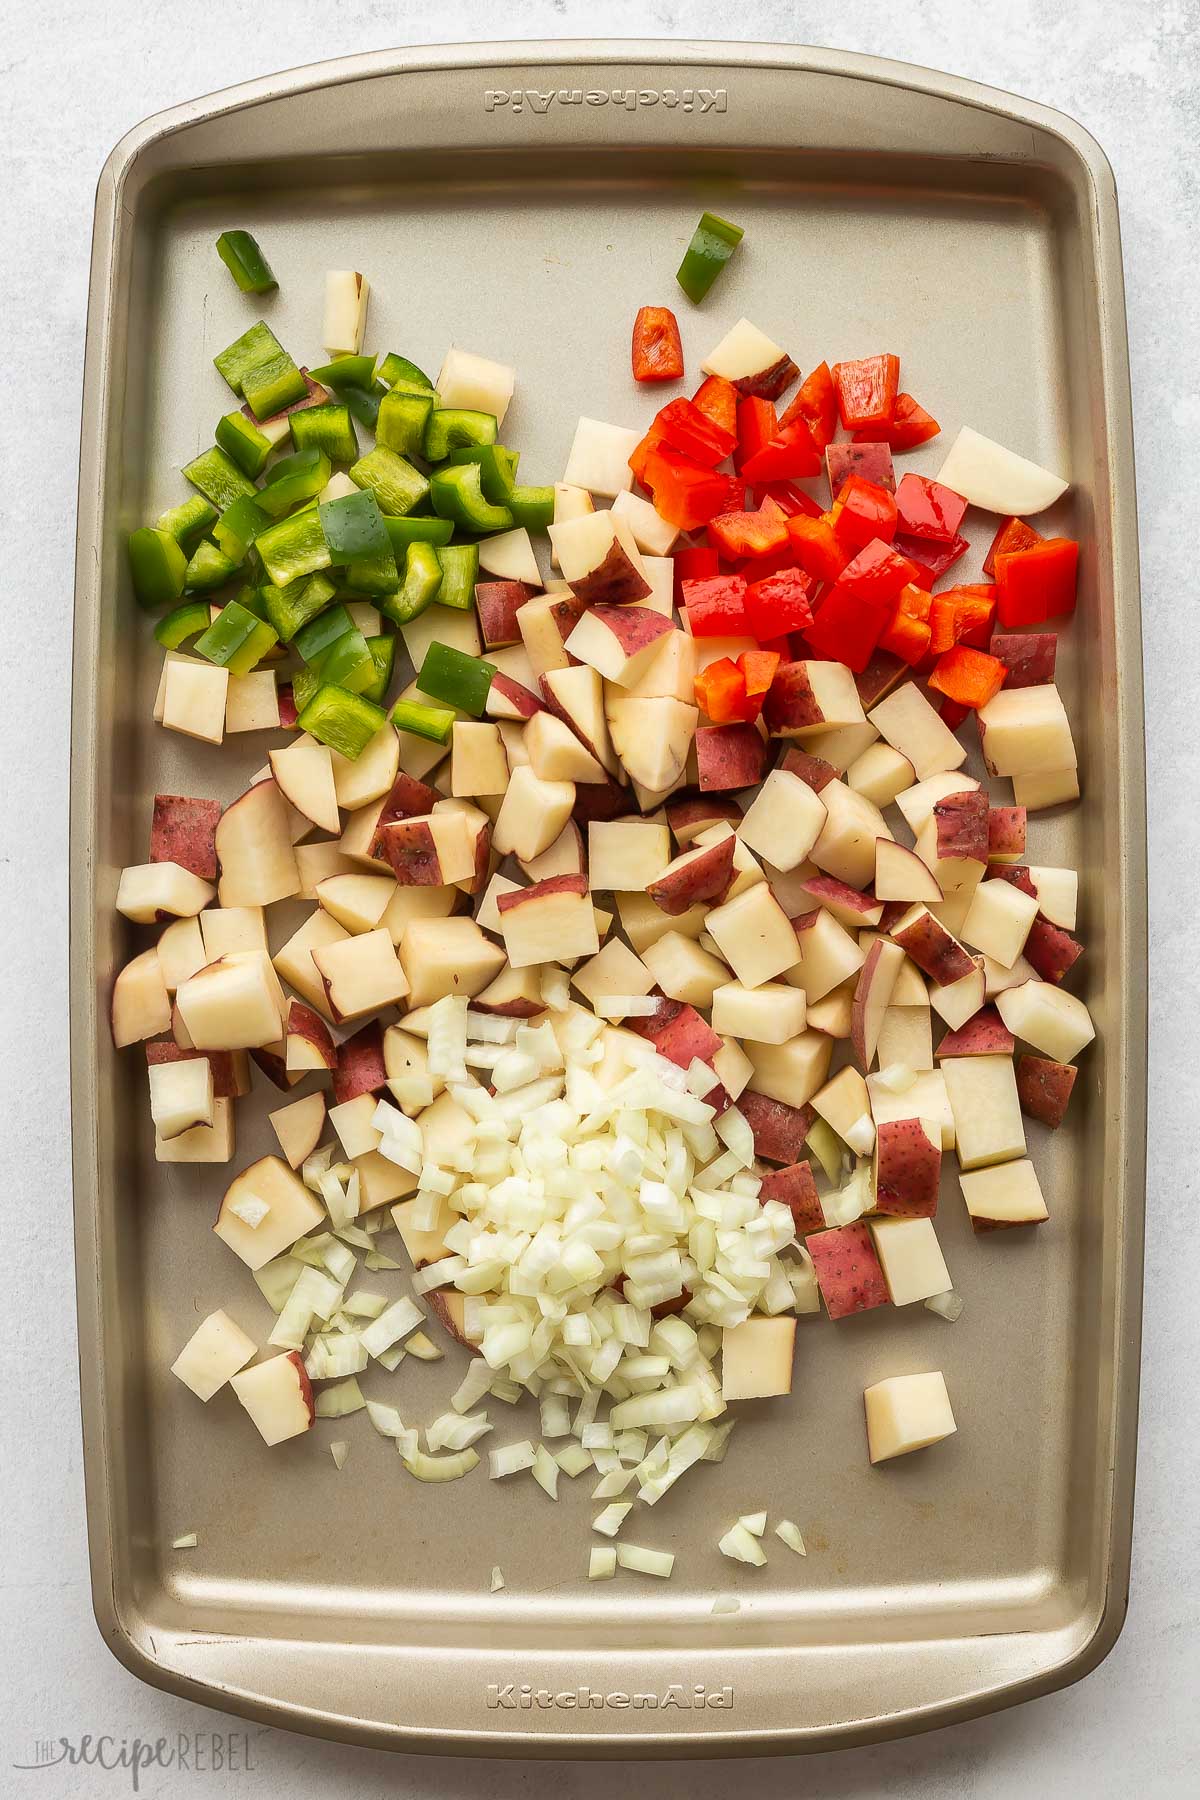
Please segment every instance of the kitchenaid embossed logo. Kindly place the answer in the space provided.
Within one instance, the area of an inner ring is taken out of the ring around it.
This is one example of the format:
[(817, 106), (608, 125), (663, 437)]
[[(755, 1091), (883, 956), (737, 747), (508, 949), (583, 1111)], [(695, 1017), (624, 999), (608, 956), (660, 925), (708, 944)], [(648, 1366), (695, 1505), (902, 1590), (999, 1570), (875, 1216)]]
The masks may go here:
[(690, 113), (728, 112), (728, 94), (726, 88), (687, 87), (683, 88), (638, 88), (533, 90), (525, 88), (484, 90), (483, 104), (485, 112), (531, 113), (544, 116), (553, 108), (575, 106), (614, 107), (632, 112), (659, 107)]
[(592, 1709), (665, 1711), (732, 1708), (734, 1701), (733, 1686), (709, 1688), (701, 1684), (671, 1684), (661, 1691), (599, 1690), (586, 1685), (556, 1690), (515, 1683), (493, 1684), (486, 1687), (485, 1700), (489, 1710), (551, 1710), (575, 1711)]

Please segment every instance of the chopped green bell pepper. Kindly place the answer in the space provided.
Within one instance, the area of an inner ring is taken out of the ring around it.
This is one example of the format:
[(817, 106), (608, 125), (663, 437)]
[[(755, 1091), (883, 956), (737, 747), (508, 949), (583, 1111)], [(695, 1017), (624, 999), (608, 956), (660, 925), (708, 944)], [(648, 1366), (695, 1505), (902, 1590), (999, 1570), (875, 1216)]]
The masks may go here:
[(303, 710), (311, 699), (320, 689), (322, 681), (319, 671), (306, 667), (295, 672), (292, 678), (293, 701), (297, 714)]
[(397, 728), (437, 743), (444, 744), (449, 740), (457, 716), (455, 711), (423, 704), (415, 701), (401, 699), (395, 703), (389, 715), (391, 723)]
[(687, 296), (696, 304), (703, 299), (743, 238), (743, 229), (706, 210), (701, 218), (677, 272), (676, 280)]
[(242, 411), (236, 410), (220, 418), (214, 434), (218, 446), (227, 453), (244, 473), (253, 479), (262, 473), (273, 447), (272, 443)]
[(255, 542), (255, 548), (271, 581), (278, 587), (285, 587), (302, 576), (330, 566), (332, 560), (320, 521), (318, 509), (313, 508), (280, 521), (259, 534)]
[(324, 386), (339, 389), (346, 386), (370, 388), (375, 378), (375, 356), (367, 354), (347, 354), (335, 358), (325, 365), (309, 370), (310, 378)]
[(506, 507), (491, 504), (483, 497), (480, 466), (475, 463), (450, 465), (435, 471), (430, 482), (430, 495), (434, 510), (439, 515), (475, 532), (486, 533), (509, 529), (513, 523), (513, 515)]
[(371, 686), (376, 676), (376, 666), (363, 634), (356, 626), (336, 639), (336, 640), (314, 666), (321, 676), (322, 682), (344, 688), (350, 692), (361, 693)]
[(429, 646), (416, 682), (423, 694), (476, 718), (484, 713), (491, 684), (496, 671), (495, 666), (484, 659), (470, 656), (453, 647), (434, 641)]
[(225, 555), (238, 562), (242, 561), (260, 533), (271, 524), (271, 517), (258, 505), (257, 491), (254, 496), (244, 496), (232, 502), (213, 527), (212, 535)]
[(215, 446), (184, 466), (182, 473), (221, 513), (234, 501), (243, 496), (257, 497), (256, 487), (223, 449)]
[(267, 616), (282, 643), (290, 643), (301, 628), (332, 604), (336, 591), (334, 583), (322, 573), (318, 572), (300, 578), (284, 587), (269, 586), (262, 591)]
[(410, 622), (437, 599), (444, 579), (440, 558), (443, 553), (439, 548), (426, 542), (414, 541), (407, 546), (403, 584), (398, 592), (379, 598), (380, 611), (394, 622), (401, 625)]
[(454, 466), (474, 462), (480, 466), (482, 491), (485, 499), (495, 504), (506, 505), (513, 488), (520, 454), (498, 444), (484, 444), (451, 449), (447, 460)]
[(322, 449), (333, 462), (353, 462), (358, 458), (359, 449), (348, 407), (340, 401), (323, 403), (310, 407), (299, 408), (290, 415), (292, 437), (297, 450), (312, 447)]
[(407, 391), (433, 391), (434, 384), (415, 363), (396, 353), (387, 353), (379, 362), (375, 372), (376, 378), (390, 388), (407, 387)]
[(157, 622), (154, 631), (155, 640), (166, 649), (177, 650), (188, 638), (205, 632), (210, 624), (210, 606), (207, 601), (190, 600), (174, 609)]
[(297, 723), (300, 728), (350, 760), (357, 760), (368, 743), (386, 723), (386, 715), (382, 708), (358, 694), (351, 693), (332, 684), (322, 684), (300, 712)]
[(350, 468), (349, 475), (358, 487), (371, 490), (375, 495), (383, 512), (394, 517), (403, 516), (411, 512), (430, 493), (430, 482), (403, 457), (383, 446), (377, 446)]
[(400, 584), (395, 554), (376, 497), (370, 489), (363, 490), (320, 505), (322, 523), (334, 562), (346, 568), (346, 585), (355, 591), (377, 595), (394, 593)]
[(431, 463), (442, 462), (456, 448), (496, 443), (498, 428), (494, 415), (475, 410), (459, 408), (434, 408), (430, 413), (425, 429), (424, 456)]
[(242, 292), (260, 294), (278, 288), (278, 283), (254, 237), (246, 230), (235, 229), (224, 232), (217, 238), (216, 247), (218, 254)]
[(552, 486), (514, 486), (505, 502), (516, 525), (532, 532), (545, 533), (554, 519), (554, 490)]
[(320, 448), (310, 447), (280, 459), (269, 472), (264, 487), (255, 494), (259, 506), (273, 518), (277, 519), (318, 495), (328, 483), (332, 470), (329, 457)]
[(194, 541), (213, 526), (220, 516), (216, 508), (201, 493), (190, 497), (178, 506), (167, 510), (156, 520), (156, 528), (168, 532), (186, 551), (189, 547), (189, 540)]
[(479, 576), (479, 550), (476, 544), (437, 546), (436, 553), (442, 576), (441, 585), (435, 597), (439, 604), (461, 611), (469, 611), (474, 602), (475, 586)]
[(288, 353), (282, 350), (277, 354), (248, 372), (243, 378), (243, 394), (256, 420), (266, 419), (306, 396), (308, 389), (304, 376)]
[(297, 651), (305, 662), (311, 666), (317, 664), (339, 638), (355, 628), (345, 605), (338, 604), (325, 609), (296, 632), (292, 640)]
[(376, 427), (377, 443), (405, 457), (423, 455), (426, 424), (433, 410), (436, 395), (394, 390), (384, 394), (379, 403)]
[(355, 419), (373, 432), (376, 430), (380, 406), (385, 390), (374, 388), (364, 388), (346, 385), (337, 390), (340, 399)]
[(229, 582), (236, 573), (239, 565), (210, 541), (202, 540), (197, 546), (187, 566), (185, 577), (185, 592), (205, 592), (219, 588)]
[(258, 618), (237, 600), (230, 600), (195, 645), (195, 653), (239, 676), (249, 673), (278, 640), (273, 627)]
[(392, 634), (370, 636), (365, 640), (375, 666), (375, 679), (361, 690), (364, 696), (379, 705), (384, 703), (393, 676), (397, 642), (396, 636)]
[(402, 563), (408, 546), (416, 541), (440, 545), (449, 544), (453, 533), (453, 522), (432, 516), (392, 518), (385, 515), (384, 522), (398, 565)]
[(272, 358), (282, 354), (282, 347), (266, 322), (260, 320), (214, 358), (214, 364), (235, 394), (243, 395), (243, 384), (246, 376)]
[(135, 593), (140, 604), (147, 609), (180, 599), (183, 592), (188, 560), (172, 533), (158, 527), (141, 527), (131, 533), (128, 543), (129, 560)]
[(265, 596), (265, 590), (251, 584), (246, 584), (239, 591), (236, 597), (239, 603), (263, 622), (271, 623)]

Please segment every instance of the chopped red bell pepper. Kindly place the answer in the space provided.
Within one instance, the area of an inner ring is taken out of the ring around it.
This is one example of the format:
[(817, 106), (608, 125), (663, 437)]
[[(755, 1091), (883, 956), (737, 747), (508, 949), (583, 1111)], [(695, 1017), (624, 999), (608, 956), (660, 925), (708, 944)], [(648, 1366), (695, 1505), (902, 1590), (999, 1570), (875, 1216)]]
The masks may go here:
[(781, 660), (780, 654), (773, 651), (760, 650), (741, 653), (737, 659), (737, 666), (742, 672), (747, 700), (758, 700), (760, 708), (762, 699), (768, 690)]
[(968, 539), (958, 536), (950, 544), (935, 544), (929, 541), (913, 537), (898, 531), (892, 545), (918, 568), (918, 578), (923, 585), (930, 587), (969, 549)]
[(955, 541), (968, 504), (965, 498), (938, 481), (910, 472), (903, 476), (895, 495), (895, 506), (900, 530), (915, 538), (948, 544)]
[(836, 580), (835, 589), (886, 608), (889, 614), (895, 601), (905, 586), (913, 581), (916, 573), (912, 564), (880, 539), (865, 545), (846, 566)]
[(998, 615), (1000, 623), (1007, 628), (1019, 627), (1073, 612), (1075, 608), (1078, 547), (1077, 541), (1053, 537), (1022, 551), (997, 553), (994, 560), (998, 594)]
[(1013, 553), (1028, 549), (1044, 541), (1040, 533), (1023, 519), (1010, 515), (1002, 523), (995, 535), (982, 565), (984, 573), (989, 576), (995, 576), (995, 558), (998, 553)]
[(1000, 689), (1007, 673), (1006, 667), (998, 658), (959, 643), (941, 655), (928, 680), (928, 685), (964, 707), (976, 710), (986, 705)]
[(737, 563), (734, 571), (744, 577), (748, 584), (760, 581), (785, 569), (794, 569), (797, 565), (789, 543), (764, 555), (745, 559)]
[(931, 650), (940, 656), (955, 644), (964, 642), (986, 647), (995, 611), (995, 597), (990, 587), (970, 589), (965, 587), (951, 589), (933, 597), (930, 621), (932, 632)]
[(737, 413), (737, 444), (734, 454), (735, 467), (742, 473), (746, 461), (758, 454), (773, 438), (778, 428), (775, 405), (770, 401), (757, 396), (739, 398)]
[(698, 530), (721, 513), (728, 514), (741, 503), (745, 492), (742, 484), (731, 477), (718, 474), (667, 445), (659, 443), (650, 452), (642, 480), (654, 495), (654, 504), (661, 517), (684, 532)]
[(939, 711), (940, 717), (949, 730), (956, 731), (966, 718), (970, 716), (972, 709), (948, 697), (943, 699)]
[(797, 419), (787, 426), (779, 429), (773, 439), (741, 464), (741, 472), (750, 483), (810, 477), (820, 472), (821, 458), (805, 421)]
[(838, 513), (835, 528), (839, 540), (853, 551), (858, 551), (875, 539), (890, 543), (895, 535), (897, 520), (896, 501), (888, 490), (856, 475), (850, 475), (843, 484), (837, 496)]
[(838, 415), (837, 392), (828, 363), (822, 362), (805, 380), (780, 419), (780, 427), (786, 427), (798, 419), (808, 425), (815, 447), (821, 452), (831, 442), (836, 432)]
[(781, 510), (769, 498), (764, 500), (756, 512), (729, 511), (708, 520), (708, 535), (721, 554), (730, 560), (761, 556), (784, 546), (788, 540), (787, 520)]
[(799, 566), (817, 582), (834, 582), (849, 561), (849, 553), (840, 543), (829, 515), (824, 513), (815, 519), (803, 515), (791, 517), (786, 524), (792, 552)]
[(805, 638), (813, 653), (824, 659), (843, 662), (857, 674), (865, 669), (890, 618), (891, 609), (888, 604), (869, 597), (861, 597), (840, 586), (840, 577), (821, 605), (812, 624), (806, 629)]
[(793, 569), (748, 584), (744, 599), (744, 608), (752, 634), (762, 644), (769, 639), (807, 628), (812, 622), (813, 616), (808, 597), (810, 585), (808, 578), (797, 570)]
[(723, 637), (749, 634), (749, 623), (745, 609), (746, 581), (739, 575), (718, 575), (707, 579), (686, 581), (682, 584), (684, 604), (693, 637)]
[(832, 375), (837, 391), (838, 408), (842, 426), (851, 431), (886, 426), (892, 419), (896, 403), (899, 373), (899, 357), (886, 353), (867, 358), (833, 364)]
[(883, 437), (894, 451), (902, 451), (914, 448), (940, 433), (939, 422), (916, 402), (911, 394), (901, 393), (896, 396), (894, 412), (890, 420), (883, 426), (870, 428), (855, 435), (863, 440)]
[(642, 306), (636, 315), (632, 337), (632, 367), (634, 380), (644, 383), (680, 380), (685, 370), (678, 323), (672, 311), (666, 307)]
[(828, 444), (825, 453), (826, 468), (830, 487), (831, 498), (835, 498), (849, 477), (855, 475), (891, 493), (895, 493), (896, 483), (891, 447), (885, 442), (863, 441), (863, 442)]
[(630, 455), (628, 464), (636, 480), (644, 486), (648, 486), (646, 473), (653, 453), (660, 446), (661, 436), (657, 429), (656, 425), (652, 424), (649, 430)]
[(661, 440), (705, 467), (712, 468), (732, 452), (737, 439), (716, 423), (690, 400), (681, 396), (668, 403), (656, 415), (653, 428), (657, 431)]
[(719, 575), (719, 559), (715, 550), (700, 546), (685, 546), (675, 551), (673, 559), (674, 591), (675, 604), (680, 607), (683, 603), (682, 585), (685, 580), (702, 580)]
[(718, 376), (707, 376), (691, 399), (696, 407), (724, 431), (735, 436), (737, 431), (736, 416), (739, 397), (737, 389), (725, 378)]
[(754, 497), (759, 505), (767, 495), (777, 504), (788, 518), (801, 514), (813, 518), (821, 517), (822, 509), (806, 492), (783, 483), (771, 483), (756, 484)]
[(742, 672), (730, 658), (724, 657), (710, 664), (694, 676), (695, 701), (704, 714), (714, 723), (726, 723), (744, 719), (747, 702), (745, 678)]
[(916, 667), (928, 654), (931, 641), (930, 626), (924, 620), (898, 609), (880, 636), (878, 642), (878, 647), (900, 657), (912, 667)]

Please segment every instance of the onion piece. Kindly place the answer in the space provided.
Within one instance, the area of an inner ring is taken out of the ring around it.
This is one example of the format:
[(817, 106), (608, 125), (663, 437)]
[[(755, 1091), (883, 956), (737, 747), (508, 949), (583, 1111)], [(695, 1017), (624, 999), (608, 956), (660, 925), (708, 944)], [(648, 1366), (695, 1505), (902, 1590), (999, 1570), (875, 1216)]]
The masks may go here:
[(347, 1440), (333, 1440), (329, 1446), (331, 1455), (335, 1465), (339, 1472), (344, 1468), (351, 1447)]
[(342, 1417), (363, 1409), (366, 1403), (355, 1377), (351, 1376), (319, 1391), (315, 1398), (314, 1409), (317, 1417)]
[[(198, 1544), (198, 1534), (193, 1531), (181, 1535), (173, 1540), (171, 1547), (178, 1550), (196, 1548)], [(614, 1559), (614, 1571), (615, 1569), (615, 1557)]]
[(405, 1469), (418, 1480), (428, 1483), (443, 1483), (461, 1478), (478, 1466), (480, 1456), (472, 1449), (468, 1448), (454, 1454), (439, 1456), (429, 1455), (418, 1450), (402, 1458)]
[(504, 1576), (500, 1567), (496, 1564), (491, 1570), (489, 1584), (489, 1592), (494, 1593), (501, 1591), (506, 1585)]
[(592, 1520), (592, 1529), (604, 1536), (615, 1537), (628, 1513), (632, 1508), (632, 1502), (615, 1502), (603, 1508)]
[(758, 1541), (742, 1524), (736, 1523), (718, 1541), (718, 1548), (725, 1557), (753, 1566), (764, 1566), (767, 1560), (765, 1553)]
[(593, 1546), (589, 1551), (588, 1580), (609, 1579), (615, 1577), (617, 1566), (617, 1549), (611, 1546)]
[(545, 1446), (539, 1444), (535, 1452), (532, 1470), (534, 1479), (551, 1500), (557, 1500), (557, 1482), (560, 1471), (557, 1463)]
[(630, 1544), (616, 1544), (617, 1565), (631, 1571), (647, 1574), (666, 1579), (671, 1577), (675, 1560), (674, 1553), (660, 1552)]
[(924, 1303), (925, 1307), (949, 1322), (955, 1322), (961, 1315), (965, 1304), (963, 1296), (952, 1289), (927, 1298)]
[(738, 1517), (737, 1524), (744, 1528), (757, 1538), (764, 1536), (767, 1520), (766, 1510)]
[(806, 1556), (806, 1548), (801, 1534), (797, 1526), (791, 1520), (783, 1519), (775, 1524), (774, 1533), (791, 1549), (800, 1556)]
[(361, 1333), (361, 1340), (369, 1355), (376, 1357), (382, 1352), (389, 1349), (423, 1322), (425, 1315), (409, 1298), (403, 1296), (389, 1307)]
[(528, 1440), (521, 1440), (515, 1443), (499, 1446), (489, 1452), (489, 1477), (494, 1480), (534, 1467), (536, 1456), (534, 1445)]

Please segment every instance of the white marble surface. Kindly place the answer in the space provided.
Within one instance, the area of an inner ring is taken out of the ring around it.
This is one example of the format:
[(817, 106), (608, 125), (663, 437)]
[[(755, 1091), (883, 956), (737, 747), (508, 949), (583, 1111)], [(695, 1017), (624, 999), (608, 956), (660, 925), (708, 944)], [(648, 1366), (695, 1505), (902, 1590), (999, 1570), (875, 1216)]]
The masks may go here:
[[(748, 0), (737, 6), (650, 0), (524, 0), (524, 4), (281, 0), (207, 0), (203, 8), (16, 0), (0, 17), (0, 321), (7, 423), (0, 435), (10, 659), (0, 717), (0, 939), (17, 980), (2, 1010), (10, 1322), (3, 1344), (5, 1452), (0, 1457), (0, 1793), (49, 1799), (128, 1792), (128, 1776), (59, 1769), (20, 1773), (38, 1737), (110, 1732), (119, 1737), (211, 1729), (215, 1716), (137, 1684), (104, 1651), (90, 1617), (84, 1540), (70, 1264), (65, 965), (68, 654), (78, 394), (93, 186), (106, 151), (130, 124), (153, 111), (278, 67), (405, 41), (560, 35), (730, 37), (832, 44), (936, 66), (1036, 96), (1085, 122), (1115, 165), (1123, 212), (1141, 498), (1150, 779), (1153, 1039), (1145, 1380), (1132, 1610), (1123, 1638), (1100, 1670), (1066, 1693), (971, 1725), (888, 1746), (797, 1763), (678, 1765), (640, 1771), (658, 1795), (714, 1800), (749, 1778), (759, 1794), (998, 1796), (1083, 1789), (1095, 1795), (1196, 1793), (1200, 1748), (1195, 1370), (1200, 1351), (1194, 1268), (1197, 980), (1191, 914), (1200, 859), (1195, 666), (1186, 647), (1197, 620), (1194, 568), (1180, 553), (1194, 531), (1200, 478), (1196, 269), (1200, 256), (1200, 197), (1195, 178), (1200, 11), (1195, 0), (862, 0), (852, 7)], [(253, 1736), (254, 1774), (149, 1773), (141, 1786), (150, 1795), (383, 1796), (509, 1800), (553, 1785), (564, 1800), (606, 1792), (613, 1770), (385, 1757), (268, 1731)]]

